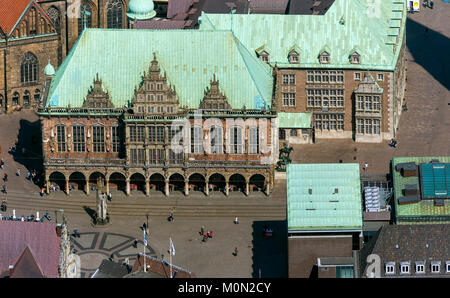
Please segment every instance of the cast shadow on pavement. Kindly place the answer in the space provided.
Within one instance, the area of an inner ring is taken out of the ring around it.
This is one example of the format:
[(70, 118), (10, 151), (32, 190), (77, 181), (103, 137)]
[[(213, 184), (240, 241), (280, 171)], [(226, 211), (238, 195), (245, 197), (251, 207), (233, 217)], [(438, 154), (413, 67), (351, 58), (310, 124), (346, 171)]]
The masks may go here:
[[(286, 220), (276, 220), (274, 221), (254, 221), (252, 225), (253, 230), (252, 234), (253, 240), (253, 263), (252, 267), (253, 271), (252, 276), (254, 278), (288, 278), (287, 243), (287, 224)], [(263, 231), (265, 226), (269, 228), (273, 231), (272, 237), (265, 237)]]
[(432, 30), (425, 26), (407, 17), (406, 28), (406, 45), (413, 57), (416, 63), (422, 66), (433, 78), (439, 82), (448, 90), (450, 90), (450, 74), (448, 66), (450, 65), (450, 55), (449, 51), (450, 47), (450, 39), (439, 32)]

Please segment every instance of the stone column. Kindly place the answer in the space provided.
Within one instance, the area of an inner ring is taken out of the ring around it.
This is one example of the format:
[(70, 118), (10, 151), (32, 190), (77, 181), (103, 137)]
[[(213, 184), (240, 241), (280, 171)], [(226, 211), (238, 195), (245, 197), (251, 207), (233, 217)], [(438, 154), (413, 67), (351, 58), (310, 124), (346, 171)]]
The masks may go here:
[(89, 195), (90, 194), (89, 181), (86, 181), (85, 185), (85, 189), (86, 195)]
[(165, 180), (165, 195), (168, 196), (169, 196), (169, 180)]
[(150, 196), (150, 180), (148, 179), (146, 179), (146, 196)]
[(205, 192), (206, 196), (209, 196), (209, 184), (206, 180), (205, 187)]
[(245, 194), (247, 197), (249, 194), (249, 183), (250, 182), (246, 181), (246, 185)]
[(270, 187), (270, 182), (268, 182), (266, 186), (266, 195), (269, 196), (270, 194), (270, 190), (271, 192)]
[(109, 194), (110, 192), (109, 184), (109, 180), (107, 180), (105, 179), (106, 194)]
[(229, 196), (229, 182), (227, 179), (225, 186), (225, 192), (226, 196)]
[(189, 179), (185, 180), (185, 196), (188, 196), (189, 194), (189, 180), (187, 180)]
[(69, 186), (69, 180), (70, 179), (66, 178), (66, 194), (69, 195), (70, 195)]
[(127, 178), (126, 181), (126, 195), (128, 195), (129, 197), (130, 193), (130, 178)]
[(49, 194), (50, 182), (48, 177), (46, 177), (46, 190), (47, 194)]

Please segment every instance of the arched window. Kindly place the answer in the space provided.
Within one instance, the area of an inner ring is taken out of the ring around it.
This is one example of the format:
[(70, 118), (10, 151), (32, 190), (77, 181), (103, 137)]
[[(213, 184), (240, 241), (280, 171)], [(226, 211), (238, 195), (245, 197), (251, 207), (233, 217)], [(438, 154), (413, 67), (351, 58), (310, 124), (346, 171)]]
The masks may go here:
[(35, 35), (37, 34), (36, 17), (36, 11), (34, 7), (30, 9), (29, 20), (29, 31), (30, 35)]
[(35, 55), (31, 54), (33, 53), (28, 52), (25, 56), (22, 62), (21, 67), (21, 82), (24, 83), (28, 83), (37, 82), (38, 78), (37, 76), (38, 66), (38, 60)]
[(80, 7), (80, 12), (78, 20), (78, 34), (81, 34), (84, 28), (84, 20), (86, 16), (86, 26), (87, 28), (91, 28), (92, 26), (92, 9), (88, 3), (84, 2), (83, 2)]
[(25, 106), (29, 106), (30, 102), (30, 93), (27, 89), (24, 93), (23, 98), (23, 105)]
[(19, 104), (19, 94), (20, 93), (16, 92), (13, 94), (12, 101), (12, 105), (15, 106)]
[(107, 28), (122, 28), (122, 17), (123, 11), (122, 2), (119, 0), (110, 0), (107, 6)]
[(59, 9), (54, 6), (52, 6), (48, 9), (47, 13), (50, 18), (52, 21), (57, 31), (61, 30), (60, 29), (60, 13)]
[(41, 34), (45, 34), (46, 32), (46, 24), (43, 18), (40, 18), (39, 25), (39, 29), (38, 33)]
[(34, 101), (35, 103), (39, 103), (40, 101), (41, 94), (39, 89), (36, 89), (34, 93)]

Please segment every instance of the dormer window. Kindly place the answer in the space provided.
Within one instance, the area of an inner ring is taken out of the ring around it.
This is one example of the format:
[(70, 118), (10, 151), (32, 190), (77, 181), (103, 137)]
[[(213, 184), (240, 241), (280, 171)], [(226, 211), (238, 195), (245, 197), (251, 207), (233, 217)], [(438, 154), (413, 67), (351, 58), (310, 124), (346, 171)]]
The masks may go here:
[(450, 273), (450, 261), (446, 261), (446, 273)]
[(355, 64), (360, 64), (360, 59), (361, 59), (360, 55), (356, 52), (354, 52), (350, 57), (350, 63)]
[(395, 274), (395, 262), (389, 262), (385, 264), (385, 271), (386, 275), (390, 275)]
[(441, 262), (439, 261), (432, 261), (431, 264), (431, 273), (440, 273), (440, 268)]
[(330, 56), (328, 52), (322, 52), (320, 55), (320, 63), (322, 64), (326, 64), (330, 63)]
[(401, 262), (400, 265), (400, 273), (403, 274), (410, 274), (410, 262)]
[(419, 261), (421, 262), (416, 262), (416, 268), (415, 266), (416, 270), (415, 268), (416, 275), (417, 274), (425, 273), (425, 262), (423, 261)]
[(291, 51), (289, 55), (289, 62), (292, 64), (298, 64), (299, 62), (299, 54), (295, 51)]
[(263, 51), (260, 55), (259, 57), (261, 61), (266, 62), (264, 63), (269, 63), (269, 54), (267, 52)]

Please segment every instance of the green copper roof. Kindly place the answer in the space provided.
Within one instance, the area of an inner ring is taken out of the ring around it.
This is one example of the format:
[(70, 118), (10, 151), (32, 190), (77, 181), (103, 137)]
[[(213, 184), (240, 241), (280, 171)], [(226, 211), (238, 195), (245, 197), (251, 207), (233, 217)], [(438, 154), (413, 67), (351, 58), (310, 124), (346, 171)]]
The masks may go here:
[(53, 76), (55, 74), (55, 70), (53, 66), (51, 64), (49, 59), (48, 63), (44, 69), (44, 74), (48, 76)]
[(131, 0), (128, 5), (129, 11), (127, 12), (127, 16), (132, 19), (135, 19), (144, 20), (153, 18), (156, 14), (154, 10), (154, 4), (152, 0)]
[(403, 196), (403, 190), (406, 184), (416, 184), (420, 187), (419, 177), (403, 177), (400, 172), (395, 171), (395, 166), (400, 163), (414, 162), (418, 165), (424, 163), (428, 164), (433, 160), (438, 160), (442, 163), (450, 163), (450, 156), (440, 156), (436, 157), (401, 157), (393, 158), (392, 163), (393, 182), (394, 190), (395, 205), (396, 219), (398, 224), (407, 223), (411, 224), (416, 222), (421, 223), (429, 223), (433, 222), (450, 223), (450, 199), (444, 199), (444, 206), (434, 206), (433, 200), (422, 200), (417, 203), (399, 205), (397, 199)]
[(279, 124), (279, 128), (311, 128), (311, 113), (291, 113), (279, 112), (278, 114)]
[[(406, 19), (406, 0), (385, 0), (381, 1), (355, 0), (336, 0), (324, 15), (273, 15), (251, 14), (212, 14), (202, 13), (200, 21), (200, 29), (211, 30), (228, 30), (232, 29), (237, 38), (254, 54), (262, 49), (269, 53), (271, 65), (276, 64), (280, 67), (305, 68), (341, 68), (394, 70), (403, 39)], [(298, 44), (299, 64), (290, 64), (287, 57), (294, 44)], [(361, 64), (351, 64), (349, 59), (353, 49), (358, 49), (361, 56)], [(319, 64), (319, 54), (325, 50), (330, 54), (330, 64)]]
[(287, 167), (287, 209), (288, 231), (340, 230), (355, 229), (359, 230), (362, 229), (362, 206), (359, 165), (357, 164), (289, 164)]
[(133, 97), (135, 87), (140, 85), (144, 71), (148, 73), (155, 52), (162, 72), (166, 73), (169, 84), (175, 86), (180, 105), (197, 109), (214, 75), (219, 82), (219, 88), (225, 95), (232, 108), (241, 109), (244, 105), (248, 109), (261, 109), (271, 106), (273, 78), (267, 67), (253, 55), (228, 31), (170, 30), (140, 30), (94, 29), (87, 28), (83, 33), (57, 71), (52, 81), (47, 102), (47, 107), (81, 107), (97, 73), (102, 82), (103, 90), (107, 91), (115, 107), (122, 107), (129, 104)]

